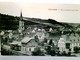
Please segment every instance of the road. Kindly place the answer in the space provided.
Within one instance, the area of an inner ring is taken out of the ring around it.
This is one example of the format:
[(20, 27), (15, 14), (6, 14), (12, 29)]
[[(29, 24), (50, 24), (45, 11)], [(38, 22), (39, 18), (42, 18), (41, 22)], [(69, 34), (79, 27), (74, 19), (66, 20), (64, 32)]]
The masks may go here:
[(72, 53), (72, 54), (78, 56), (76, 57), (80, 57), (80, 53)]

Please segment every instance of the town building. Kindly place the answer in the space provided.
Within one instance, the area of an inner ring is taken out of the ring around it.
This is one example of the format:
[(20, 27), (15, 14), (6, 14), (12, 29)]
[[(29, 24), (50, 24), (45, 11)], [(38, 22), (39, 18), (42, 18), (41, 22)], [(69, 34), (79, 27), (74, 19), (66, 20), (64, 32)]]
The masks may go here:
[(67, 33), (65, 36), (64, 34), (62, 35), (61, 36), (58, 42), (59, 51), (61, 52), (65, 51), (66, 53), (69, 52), (70, 46), (70, 41), (67, 39), (69, 39)]
[(59, 51), (61, 52), (65, 51), (65, 39), (62, 37), (61, 37), (58, 42)]
[(39, 46), (38, 43), (34, 37), (25, 37), (21, 42), (22, 46), (21, 47), (21, 52), (25, 54), (31, 55), (35, 48)]
[(13, 35), (12, 30), (10, 31), (8, 37), (9, 35), (9, 39), (12, 39)]
[(80, 47), (80, 38), (79, 34), (75, 33), (71, 33), (71, 34), (62, 35), (59, 40), (58, 42), (58, 46), (60, 51), (64, 51), (68, 52), (70, 48), (72, 53), (73, 51), (74, 53), (74, 47)]
[(44, 30), (46, 29), (38, 29), (35, 35), (36, 37), (37, 35), (40, 42), (41, 42), (46, 38), (48, 38), (49, 34)]
[(69, 36), (70, 45), (71, 51), (72, 52), (74, 52), (74, 47), (80, 47), (80, 37), (78, 33), (71, 33)]
[(13, 50), (17, 51), (21, 51), (21, 42), (15, 41), (11, 42), (13, 43), (8, 43), (10, 44), (10, 48)]
[(51, 28), (50, 27), (49, 32), (53, 32), (53, 29)]

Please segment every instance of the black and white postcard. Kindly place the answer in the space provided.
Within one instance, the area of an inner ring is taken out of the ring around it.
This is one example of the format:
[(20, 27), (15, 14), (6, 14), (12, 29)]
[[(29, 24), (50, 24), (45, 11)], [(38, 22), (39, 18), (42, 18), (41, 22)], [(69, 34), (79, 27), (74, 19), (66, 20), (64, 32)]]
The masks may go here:
[(34, 3), (27, 3), (11, 2), (0, 2), (0, 48), (1, 46), (0, 52), (1, 56), (41, 56), (62, 57), (80, 57), (80, 4), (61, 4), (45, 3), (38, 3), (40, 4)]

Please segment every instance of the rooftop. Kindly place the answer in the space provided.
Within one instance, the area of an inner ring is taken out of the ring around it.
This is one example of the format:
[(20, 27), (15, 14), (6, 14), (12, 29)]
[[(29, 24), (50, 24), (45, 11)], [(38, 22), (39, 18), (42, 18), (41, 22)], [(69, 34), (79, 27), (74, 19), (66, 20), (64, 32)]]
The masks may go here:
[(34, 37), (26, 37), (20, 42), (27, 43), (32, 39), (34, 39)]

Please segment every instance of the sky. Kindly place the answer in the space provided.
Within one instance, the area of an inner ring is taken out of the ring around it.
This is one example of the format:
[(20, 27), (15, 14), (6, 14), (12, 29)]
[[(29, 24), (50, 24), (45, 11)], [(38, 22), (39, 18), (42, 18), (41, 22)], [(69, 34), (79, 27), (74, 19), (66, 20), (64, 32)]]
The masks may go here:
[(52, 19), (62, 22), (78, 23), (80, 23), (80, 4), (60, 4), (46, 3), (33, 3), (19, 2), (0, 2), (0, 13), (5, 14), (16, 16), (20, 16), (20, 12), (21, 10), (24, 17), (38, 18), (45, 19), (50, 19), (48, 18)]

